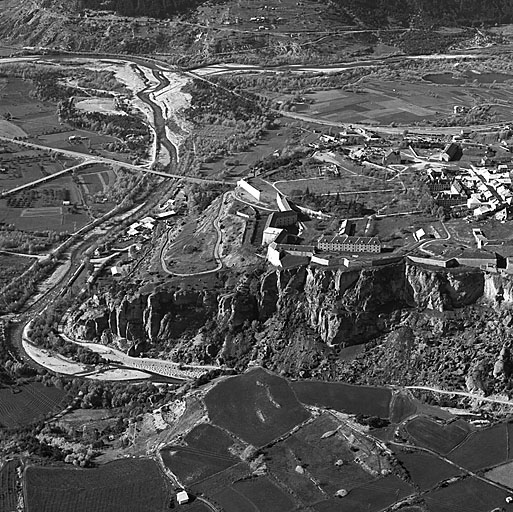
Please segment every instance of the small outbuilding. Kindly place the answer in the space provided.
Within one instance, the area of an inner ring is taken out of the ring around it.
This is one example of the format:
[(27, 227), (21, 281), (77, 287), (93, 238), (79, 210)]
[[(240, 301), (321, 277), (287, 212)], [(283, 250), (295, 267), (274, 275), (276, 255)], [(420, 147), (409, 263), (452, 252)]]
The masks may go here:
[(189, 497), (188, 493), (184, 490), (181, 491), (176, 494), (176, 498), (178, 505), (182, 505), (188, 503), (189, 501)]

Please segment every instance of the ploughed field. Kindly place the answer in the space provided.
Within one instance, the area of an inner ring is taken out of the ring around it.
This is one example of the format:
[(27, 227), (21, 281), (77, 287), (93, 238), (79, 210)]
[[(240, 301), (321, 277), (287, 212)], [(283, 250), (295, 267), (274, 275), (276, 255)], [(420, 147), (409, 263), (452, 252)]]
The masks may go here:
[(6, 428), (15, 428), (25, 426), (30, 424), (60, 410), (67, 395), (64, 391), (52, 386), (48, 387), (38, 382), (34, 382), (20, 386), (0, 388), (0, 426)]
[(29, 467), (26, 471), (25, 481), (26, 489), (26, 511), (32, 512), (161, 512), (169, 509), (172, 489), (156, 463), (152, 460), (138, 459), (124, 459), (109, 463), (97, 469), (77, 469)]
[(0, 468), (0, 510), (3, 512), (16, 512), (18, 500), (18, 490), (19, 484), (18, 473), (21, 469), (19, 462), (16, 460), (9, 460)]

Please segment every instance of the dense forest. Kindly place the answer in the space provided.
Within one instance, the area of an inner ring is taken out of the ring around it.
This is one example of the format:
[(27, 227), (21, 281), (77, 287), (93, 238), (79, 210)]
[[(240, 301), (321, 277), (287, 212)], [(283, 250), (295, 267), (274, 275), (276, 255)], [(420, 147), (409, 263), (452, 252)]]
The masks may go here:
[[(355, 0), (332, 0), (337, 4), (357, 17), (363, 24), (377, 27), (386, 26), (391, 22), (407, 26), (411, 24), (455, 25), (474, 26), (482, 24), (509, 23), (513, 22), (513, 0)], [(113, 10), (124, 16), (147, 16), (159, 18), (167, 18), (191, 10), (207, 0), (75, 0), (67, 4), (79, 10), (86, 9), (104, 9)], [(51, 5), (54, 0), (43, 0), (43, 4)], [(212, 0), (218, 3), (223, 0)]]

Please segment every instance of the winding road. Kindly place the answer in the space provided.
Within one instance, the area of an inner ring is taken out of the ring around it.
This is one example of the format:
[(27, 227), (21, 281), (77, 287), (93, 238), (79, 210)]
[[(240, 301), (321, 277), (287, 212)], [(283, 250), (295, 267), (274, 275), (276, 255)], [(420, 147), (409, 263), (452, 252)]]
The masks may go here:
[(220, 255), (220, 249), (222, 242), (222, 231), (219, 224), (219, 219), (223, 209), (224, 204), (228, 197), (232, 192), (228, 191), (223, 194), (216, 216), (212, 223), (217, 235), (216, 243), (213, 249), (213, 256), (216, 261), (216, 268), (198, 272), (188, 273), (177, 273), (170, 270), (166, 262), (166, 258), (165, 258), (167, 251), (174, 245), (171, 243), (170, 236), (173, 230), (168, 230), (166, 236), (166, 240), (163, 245), (160, 252), (160, 260), (163, 271), (169, 275), (172, 275), (178, 277), (188, 277), (206, 275), (217, 272), (223, 268), (223, 264)]

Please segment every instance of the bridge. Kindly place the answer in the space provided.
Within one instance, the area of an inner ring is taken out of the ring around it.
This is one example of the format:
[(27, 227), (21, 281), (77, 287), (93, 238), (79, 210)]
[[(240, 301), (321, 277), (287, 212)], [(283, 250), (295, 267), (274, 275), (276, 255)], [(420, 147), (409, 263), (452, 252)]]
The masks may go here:
[(39, 186), (39, 185), (49, 181), (54, 180), (68, 173), (78, 170), (83, 169), (96, 163), (98, 163), (94, 161), (88, 161), (65, 169), (41, 178), (36, 180), (2, 192), (0, 194), (0, 198), (4, 198), (22, 191), (28, 189)]
[[(13, 143), (20, 146), (63, 155), (72, 158), (84, 160), (81, 165), (100, 164), (102, 163), (114, 167), (127, 169), (154, 175), (168, 179), (179, 179), (195, 183), (209, 183), (233, 186), (234, 182), (204, 178), (195, 177), (178, 174), (167, 173), (163, 171), (158, 171), (147, 167), (99, 156), (92, 156), (75, 151), (45, 146), (23, 140), (17, 140), (10, 138), (0, 136), (0, 141), (9, 143)], [(45, 178), (52, 179), (59, 176), (58, 172)], [(68, 169), (60, 172), (61, 175), (71, 171), (72, 167)], [(16, 189), (11, 189), (8, 194), (15, 193)], [(32, 182), (31, 185), (36, 187), (36, 182)], [(24, 185), (21, 187), (30, 188)], [(5, 195), (0, 196), (5, 198)]]

